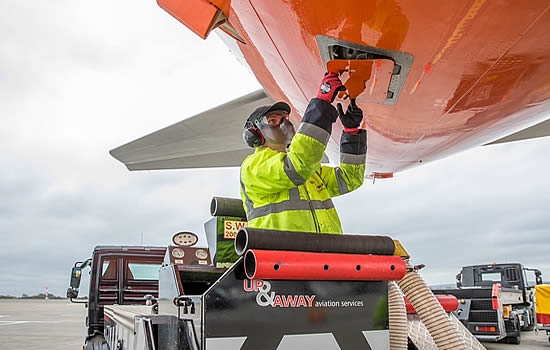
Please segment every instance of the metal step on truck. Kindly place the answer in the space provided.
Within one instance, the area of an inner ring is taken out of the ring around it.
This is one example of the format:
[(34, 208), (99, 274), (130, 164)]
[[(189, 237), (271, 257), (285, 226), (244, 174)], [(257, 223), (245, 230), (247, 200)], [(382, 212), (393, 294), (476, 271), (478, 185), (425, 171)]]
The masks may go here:
[[(453, 313), (478, 340), (498, 342), (503, 341), (514, 344), (521, 344), (521, 330), (532, 330), (536, 325), (536, 308), (535, 285), (542, 284), (541, 272), (536, 269), (529, 269), (518, 263), (494, 264), (465, 266), (456, 277), (457, 289), (431, 289), (434, 294), (454, 295), (459, 301), (459, 308)], [(534, 282), (529, 282), (527, 278), (527, 273), (535, 275)]]

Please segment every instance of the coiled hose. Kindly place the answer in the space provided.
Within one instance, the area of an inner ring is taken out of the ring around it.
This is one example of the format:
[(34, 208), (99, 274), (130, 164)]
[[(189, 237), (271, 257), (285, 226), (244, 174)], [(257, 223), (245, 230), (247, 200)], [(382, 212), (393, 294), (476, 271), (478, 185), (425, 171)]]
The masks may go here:
[(465, 343), (458, 333), (450, 318), (446, 314), (444, 310), (417, 271), (413, 270), (410, 262), (406, 260), (407, 266), (412, 269), (397, 283), (416, 311), (418, 315), (430, 333), (439, 350), (466, 350)]
[(388, 281), (388, 294), (389, 316), (390, 340), (390, 350), (407, 350), (408, 346), (408, 339), (407, 316), (405, 304), (402, 292), (395, 281)]

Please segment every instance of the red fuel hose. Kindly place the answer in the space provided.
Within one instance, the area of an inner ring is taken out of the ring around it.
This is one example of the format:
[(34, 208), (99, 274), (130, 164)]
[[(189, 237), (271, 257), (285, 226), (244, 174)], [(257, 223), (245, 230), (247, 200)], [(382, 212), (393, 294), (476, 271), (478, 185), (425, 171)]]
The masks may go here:
[(247, 250), (244, 261), (246, 275), (250, 279), (286, 280), (399, 280), (405, 276), (406, 266), (401, 257), (391, 256), (327, 253), (321, 253), (286, 251)]
[[(458, 300), (455, 296), (451, 295), (435, 295), (436, 298), (446, 312), (452, 312), (457, 310), (459, 305)], [(407, 313), (416, 313), (416, 311), (412, 305), (406, 297), (404, 297), (406, 309)]]

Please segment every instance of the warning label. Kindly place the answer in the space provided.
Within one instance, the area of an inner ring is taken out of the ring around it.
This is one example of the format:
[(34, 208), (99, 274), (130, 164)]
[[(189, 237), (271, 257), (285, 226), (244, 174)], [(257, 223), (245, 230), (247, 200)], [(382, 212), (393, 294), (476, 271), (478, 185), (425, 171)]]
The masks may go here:
[(235, 239), (236, 235), (240, 228), (244, 227), (246, 223), (246, 221), (233, 220), (224, 220), (224, 238), (227, 239)]

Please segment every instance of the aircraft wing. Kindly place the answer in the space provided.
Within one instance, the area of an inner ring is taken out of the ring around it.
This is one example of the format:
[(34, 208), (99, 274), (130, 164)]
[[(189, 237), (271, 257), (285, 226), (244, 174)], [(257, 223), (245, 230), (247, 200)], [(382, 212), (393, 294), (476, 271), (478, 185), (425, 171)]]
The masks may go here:
[(548, 136), (550, 136), (550, 119), (547, 120), (507, 136), (486, 144), (486, 145), (490, 145), (494, 144), (511, 142), (516, 141), (530, 139)]
[(258, 90), (234, 100), (201, 113), (111, 150), (109, 154), (126, 165), (129, 170), (175, 169), (240, 166), (243, 160), (249, 155), (253, 153), (253, 149), (246, 146), (242, 139), (243, 126), (246, 118), (255, 108), (262, 105), (275, 103), (263, 90)]
[[(262, 105), (273, 104), (274, 100), (261, 89), (201, 113), (111, 150), (110, 154), (125, 165), (130, 170), (148, 170), (223, 167), (240, 166), (243, 160), (249, 155), (253, 153), (253, 149), (246, 146), (242, 138), (242, 134), (245, 118), (256, 108)], [(328, 161), (325, 155), (322, 162)]]

